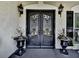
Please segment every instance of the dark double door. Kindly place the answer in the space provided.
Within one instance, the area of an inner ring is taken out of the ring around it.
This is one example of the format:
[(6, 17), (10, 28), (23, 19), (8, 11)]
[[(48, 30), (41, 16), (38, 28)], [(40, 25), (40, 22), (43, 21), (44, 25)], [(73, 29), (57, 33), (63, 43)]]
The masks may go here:
[(27, 10), (26, 13), (27, 11), (26, 15), (27, 13), (27, 19), (26, 24), (27, 22), (26, 26), (27, 25), (26, 33), (28, 37), (27, 43), (27, 47), (54, 47), (55, 43), (55, 10)]

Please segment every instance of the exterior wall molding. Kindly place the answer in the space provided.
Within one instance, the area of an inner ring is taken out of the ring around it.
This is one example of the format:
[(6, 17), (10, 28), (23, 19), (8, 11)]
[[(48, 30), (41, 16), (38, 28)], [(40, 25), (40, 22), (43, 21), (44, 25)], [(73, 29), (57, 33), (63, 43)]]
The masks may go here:
[(21, 25), (24, 30), (24, 35), (26, 35), (26, 12), (27, 14), (26, 10), (28, 9), (32, 9), (35, 10), (33, 9), (40, 10), (56, 10), (55, 15), (55, 48), (60, 48), (61, 46), (60, 47), (60, 42), (57, 38), (58, 34), (61, 29), (61, 25), (58, 26), (58, 24), (62, 24), (60, 22), (61, 19), (59, 15), (58, 14), (58, 7), (51, 5), (46, 4), (42, 3), (44, 4), (32, 4), (24, 7), (23, 14), (20, 18), (21, 18), (21, 22), (20, 20), (21, 24)]

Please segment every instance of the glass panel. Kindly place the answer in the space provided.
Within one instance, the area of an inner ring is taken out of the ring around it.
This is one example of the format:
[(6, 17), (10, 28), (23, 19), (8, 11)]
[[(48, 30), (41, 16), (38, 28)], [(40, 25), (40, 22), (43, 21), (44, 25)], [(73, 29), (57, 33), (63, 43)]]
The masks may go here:
[(43, 15), (43, 29), (44, 35), (46, 35), (50, 36), (51, 34), (52, 29), (51, 26), (51, 16), (44, 14)]
[(75, 28), (79, 28), (79, 13), (75, 13)]
[(79, 29), (75, 29), (75, 42), (76, 44), (79, 43)]
[(39, 14), (35, 14), (35, 15), (30, 16), (30, 32), (31, 36), (37, 35), (38, 33), (38, 18)]
[(79, 42), (79, 13), (75, 13), (75, 34), (74, 32), (75, 36), (75, 44), (78, 44)]

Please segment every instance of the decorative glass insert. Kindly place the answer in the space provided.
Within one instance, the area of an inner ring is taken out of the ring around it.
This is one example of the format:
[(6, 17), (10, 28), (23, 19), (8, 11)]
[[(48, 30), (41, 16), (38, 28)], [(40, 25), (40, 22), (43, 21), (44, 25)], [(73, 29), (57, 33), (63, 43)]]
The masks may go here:
[(79, 28), (79, 13), (75, 13), (75, 28)]
[(51, 16), (44, 14), (43, 15), (43, 27), (44, 35), (51, 35), (52, 28), (51, 27)]
[(39, 14), (33, 14), (35, 15), (30, 16), (30, 34), (33, 36), (38, 34), (38, 22)]

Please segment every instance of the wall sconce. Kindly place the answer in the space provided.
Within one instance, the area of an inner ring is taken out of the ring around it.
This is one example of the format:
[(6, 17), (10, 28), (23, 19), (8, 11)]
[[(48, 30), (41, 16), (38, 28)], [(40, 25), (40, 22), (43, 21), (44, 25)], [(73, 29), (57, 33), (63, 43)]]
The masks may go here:
[(23, 5), (21, 4), (17, 6), (18, 8), (19, 15), (21, 16), (22, 13), (23, 15)]
[(60, 16), (61, 18), (61, 14), (62, 12), (64, 7), (61, 3), (58, 8), (58, 13)]

